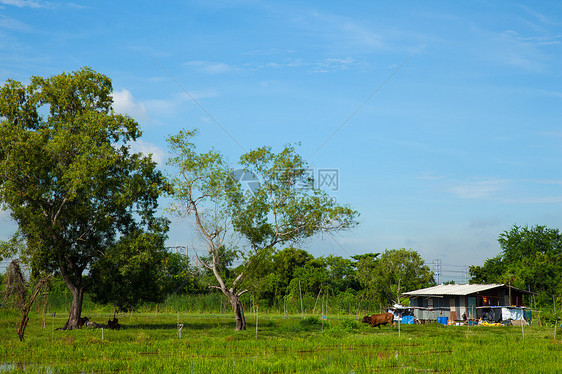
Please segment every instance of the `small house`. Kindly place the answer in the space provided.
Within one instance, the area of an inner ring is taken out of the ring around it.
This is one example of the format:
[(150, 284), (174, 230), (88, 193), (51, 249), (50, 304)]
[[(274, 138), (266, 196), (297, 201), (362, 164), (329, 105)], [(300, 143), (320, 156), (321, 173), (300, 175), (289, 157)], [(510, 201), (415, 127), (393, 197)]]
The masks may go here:
[[(445, 318), (450, 321), (483, 319), (495, 322), (511, 319), (515, 316), (524, 315), (523, 295), (532, 295), (534, 293), (503, 284), (443, 284), (436, 286), (403, 293), (403, 295), (409, 298), (409, 307), (413, 309), (415, 319), (422, 321), (436, 321), (440, 318)], [(525, 313), (526, 319), (530, 317), (530, 313)]]

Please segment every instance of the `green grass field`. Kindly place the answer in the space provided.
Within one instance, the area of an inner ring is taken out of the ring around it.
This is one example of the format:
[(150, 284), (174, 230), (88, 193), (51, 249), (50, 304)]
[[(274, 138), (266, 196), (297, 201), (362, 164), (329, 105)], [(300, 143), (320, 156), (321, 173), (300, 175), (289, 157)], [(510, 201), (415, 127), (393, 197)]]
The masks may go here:
[[(562, 330), (555, 341), (553, 327), (527, 326), (522, 332), (521, 327), (443, 326), (437, 324), (419, 325), (402, 325), (400, 330), (386, 326), (379, 330), (356, 322), (354, 318), (348, 316), (334, 317), (323, 323), (318, 319), (310, 317), (303, 320), (300, 316), (259, 315), (257, 333), (255, 314), (247, 315), (248, 330), (234, 333), (234, 319), (230, 314), (220, 315), (172, 314), (150, 313), (119, 315), (121, 330), (84, 329), (73, 331), (58, 331), (54, 329), (63, 325), (67, 315), (48, 316), (43, 327), (43, 315), (32, 314), (23, 342), (19, 341), (16, 331), (19, 320), (16, 314), (5, 311), (0, 313), (0, 373), (18, 372), (67, 373), (133, 372), (176, 373), (370, 373), (374, 372), (437, 373), (562, 373)], [(91, 315), (93, 321), (100, 323), (107, 322), (109, 314)], [(178, 320), (183, 326), (180, 339), (178, 335)]]

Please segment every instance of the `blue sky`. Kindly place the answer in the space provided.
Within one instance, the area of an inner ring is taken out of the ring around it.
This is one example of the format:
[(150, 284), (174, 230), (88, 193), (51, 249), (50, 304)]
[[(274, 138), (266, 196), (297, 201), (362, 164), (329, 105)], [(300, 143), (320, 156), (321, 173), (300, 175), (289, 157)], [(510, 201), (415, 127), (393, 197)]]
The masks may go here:
[[(165, 138), (183, 128), (200, 128), (197, 144), (202, 151), (214, 146), (234, 162), (246, 151), (266, 144), (279, 151), (284, 144), (302, 142), (299, 151), (317, 172), (324, 169), (338, 169), (338, 190), (327, 189), (339, 202), (349, 204), (361, 212), (359, 228), (335, 237), (316, 238), (300, 245), (316, 256), (333, 254), (344, 256), (402, 247), (417, 250), (429, 264), (437, 259), (444, 265), (442, 277), (463, 281), (462, 266), (479, 264), (499, 253), (498, 236), (514, 224), (562, 227), (562, 44), (562, 3), (555, 1), (423, 1), (370, 2), (362, 1), (166, 1), (80, 1), (0, 0), (0, 82), (10, 78), (25, 82), (33, 75), (49, 76), (89, 66), (113, 79), (116, 112), (131, 114), (141, 125), (145, 134), (136, 149), (153, 153), (162, 166), (166, 156)], [(185, 230), (186, 221), (176, 220), (168, 244), (201, 247)], [(5, 211), (0, 217), (0, 239), (6, 239), (13, 227)]]

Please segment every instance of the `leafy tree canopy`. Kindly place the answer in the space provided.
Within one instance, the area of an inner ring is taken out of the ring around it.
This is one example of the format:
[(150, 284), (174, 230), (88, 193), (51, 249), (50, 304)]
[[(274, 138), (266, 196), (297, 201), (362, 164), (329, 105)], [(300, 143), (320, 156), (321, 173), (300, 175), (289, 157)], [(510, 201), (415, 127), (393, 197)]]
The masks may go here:
[(368, 299), (385, 304), (390, 304), (399, 302), (401, 293), (421, 288), (428, 287), (435, 284), (433, 273), (425, 263), (421, 257), (416, 251), (404, 249), (385, 250), (380, 256), (362, 255), (357, 263), (357, 277), (364, 290), (365, 295)]
[(80, 314), (84, 288), (83, 275), (92, 263), (123, 247), (122, 243), (129, 241), (143, 231), (164, 234), (167, 224), (154, 216), (158, 196), (167, 186), (152, 158), (130, 152), (130, 143), (141, 135), (138, 123), (130, 117), (112, 113), (112, 84), (109, 78), (86, 67), (72, 73), (64, 73), (48, 78), (33, 76), (28, 86), (9, 79), (0, 89), (0, 199), (17, 223), (26, 243), (26, 251), (33, 269), (60, 273), (74, 296), (66, 328), (76, 328)]
[(499, 255), (487, 260), (483, 266), (470, 266), (471, 283), (501, 283), (510, 284), (516, 287), (538, 293), (537, 302), (544, 305), (552, 303), (553, 297), (559, 297), (562, 293), (562, 235), (559, 230), (538, 225), (530, 227), (514, 225), (511, 229), (503, 232), (498, 238), (502, 251)]

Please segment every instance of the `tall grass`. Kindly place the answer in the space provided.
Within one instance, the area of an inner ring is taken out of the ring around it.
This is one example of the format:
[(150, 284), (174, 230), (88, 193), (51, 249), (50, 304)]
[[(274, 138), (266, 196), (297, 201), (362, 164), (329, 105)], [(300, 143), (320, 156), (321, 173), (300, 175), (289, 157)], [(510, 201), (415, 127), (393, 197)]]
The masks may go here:
[[(430, 325), (402, 325), (399, 338), (397, 328), (385, 327), (379, 330), (357, 322), (352, 316), (319, 320), (309, 317), (303, 320), (300, 316), (260, 314), (257, 335), (254, 327), (256, 319), (248, 315), (248, 330), (234, 333), (234, 317), (229, 314), (204, 315), (200, 314), (151, 312), (125, 314), (118, 316), (123, 329), (118, 331), (97, 329), (93, 330), (57, 331), (53, 327), (62, 326), (67, 316), (49, 316), (46, 326), (42, 327), (40, 314), (32, 314), (24, 343), (19, 341), (15, 332), (18, 316), (13, 312), (0, 311), (0, 372), (81, 372), (235, 373), (312, 372), (332, 373), (405, 372), (536, 373), (562, 372), (562, 346), (560, 337), (554, 342), (551, 328), (536, 326), (526, 327), (524, 340), (519, 327), (475, 327)], [(92, 314), (93, 321), (103, 322), (106, 313)], [(181, 340), (178, 336), (178, 321), (184, 325)]]
[[(306, 294), (302, 296), (302, 305), (300, 296), (294, 297), (280, 297), (272, 301), (257, 300), (250, 294), (245, 294), (241, 299), (246, 313), (255, 313), (256, 309), (263, 313), (290, 315), (307, 314), (323, 315), (338, 314), (353, 315), (379, 312), (385, 309), (381, 306), (374, 308), (369, 302), (356, 300), (355, 296), (346, 297), (346, 295), (335, 297), (324, 297), (320, 298), (316, 295)], [(176, 312), (211, 314), (229, 313), (232, 308), (227, 298), (219, 291), (207, 294), (178, 294), (169, 296), (162, 304), (146, 304), (140, 310), (144, 312), (151, 312), (158, 311), (171, 313)]]

